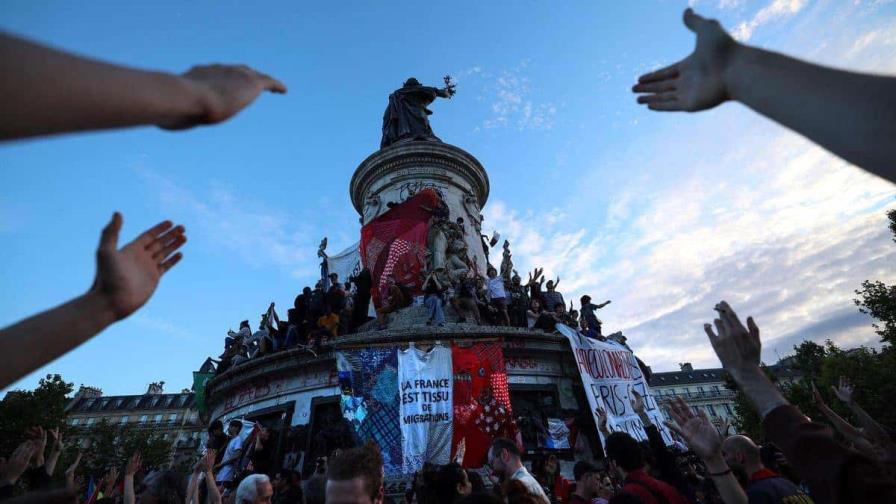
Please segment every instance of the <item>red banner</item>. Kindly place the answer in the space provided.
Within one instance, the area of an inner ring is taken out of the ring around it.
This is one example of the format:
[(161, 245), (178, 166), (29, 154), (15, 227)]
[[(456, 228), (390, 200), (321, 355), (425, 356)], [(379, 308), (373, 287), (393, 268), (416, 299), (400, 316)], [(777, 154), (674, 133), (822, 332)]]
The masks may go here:
[(362, 227), (361, 234), (361, 262), (371, 273), (373, 284), (371, 295), (376, 307), (380, 307), (382, 290), (386, 283), (386, 275), (393, 275), (397, 283), (409, 287), (414, 295), (422, 293), (422, 281), (421, 274), (426, 264), (426, 247), (431, 211), (440, 205), (440, 199), (433, 189), (425, 189), (404, 202), (394, 207)]
[(487, 463), (487, 451), (492, 440), (497, 437), (517, 438), (517, 430), (513, 419), (501, 341), (487, 343), (476, 343), (468, 347), (462, 347), (455, 344), (452, 348), (452, 355), (454, 379), (453, 394), (453, 405), (454, 413), (452, 451), (456, 450), (461, 439), (465, 439), (465, 451), (462, 467), (481, 467)]

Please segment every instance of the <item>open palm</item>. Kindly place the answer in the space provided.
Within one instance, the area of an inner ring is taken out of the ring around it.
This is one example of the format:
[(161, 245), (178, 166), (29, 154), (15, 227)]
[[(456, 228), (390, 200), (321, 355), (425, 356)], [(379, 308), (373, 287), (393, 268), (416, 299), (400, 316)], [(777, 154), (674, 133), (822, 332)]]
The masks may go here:
[(675, 422), (666, 422), (666, 425), (679, 434), (690, 448), (700, 457), (705, 460), (711, 457), (719, 452), (722, 440), (718, 432), (702, 409), (696, 415), (681, 398), (675, 398), (670, 404), (670, 415)]
[(123, 319), (145, 304), (156, 288), (162, 275), (180, 261), (182, 254), (176, 251), (186, 242), (184, 226), (175, 226), (169, 221), (162, 222), (142, 234), (136, 239), (122, 248), (117, 248), (118, 238), (123, 222), (122, 215), (116, 212), (111, 221), (102, 231), (100, 243), (97, 253), (97, 272), (92, 290), (102, 295), (107, 301), (116, 320)]
[(698, 111), (715, 107), (730, 98), (725, 86), (724, 76), (733, 52), (738, 46), (737, 42), (721, 28), (720, 24), (714, 20), (708, 20), (687, 9), (684, 14), (684, 24), (697, 35), (696, 49), (683, 60), (662, 69), (641, 76), (637, 84), (631, 89), (636, 93), (647, 93), (638, 97), (638, 103), (647, 104), (651, 110), (664, 111)]

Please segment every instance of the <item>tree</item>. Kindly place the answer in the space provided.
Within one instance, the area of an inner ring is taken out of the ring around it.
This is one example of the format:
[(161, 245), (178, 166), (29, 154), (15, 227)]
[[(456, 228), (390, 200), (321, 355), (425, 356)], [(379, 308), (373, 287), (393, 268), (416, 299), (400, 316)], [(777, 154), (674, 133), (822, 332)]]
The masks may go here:
[[(842, 417), (856, 425), (857, 421), (846, 406), (834, 397), (830, 387), (837, 384), (841, 376), (847, 376), (855, 387), (855, 400), (873, 417), (883, 425), (896, 426), (896, 408), (891, 407), (896, 401), (896, 382), (891, 378), (896, 366), (896, 353), (887, 348), (881, 351), (865, 347), (846, 350), (840, 348), (830, 341), (823, 346), (810, 341), (805, 341), (794, 348), (793, 365), (802, 375), (801, 379), (785, 385), (774, 375), (775, 367), (762, 367), (770, 379), (780, 387), (786, 399), (814, 420), (826, 421), (814, 402), (811, 389), (813, 382), (830, 407)], [(761, 419), (751, 404), (733, 382), (729, 381), (725, 386), (736, 391), (735, 410), (737, 417), (733, 423), (739, 431), (755, 439), (764, 439)]]
[(49, 374), (44, 378), (40, 379), (38, 387), (31, 391), (16, 390), (8, 392), (0, 404), (0, 455), (5, 456), (10, 453), (23, 440), (25, 429), (34, 426), (41, 426), (45, 428), (65, 427), (65, 407), (68, 401), (67, 397), (73, 390), (73, 383), (65, 382), (59, 374)]
[(84, 473), (99, 478), (111, 467), (118, 467), (122, 472), (128, 459), (136, 450), (142, 454), (143, 464), (147, 469), (161, 467), (168, 464), (171, 452), (171, 442), (165, 439), (159, 431), (130, 424), (113, 424), (104, 419), (92, 425), (78, 429), (76, 435), (81, 441), (84, 455), (81, 462)]
[[(860, 311), (875, 318), (878, 322), (872, 324), (882, 341), (891, 345), (896, 344), (896, 285), (887, 285), (880, 281), (865, 280), (861, 283), (862, 288), (854, 292), (860, 297), (854, 300)], [(890, 222), (888, 227), (894, 235), (894, 242), (896, 242), (896, 209), (886, 212)]]

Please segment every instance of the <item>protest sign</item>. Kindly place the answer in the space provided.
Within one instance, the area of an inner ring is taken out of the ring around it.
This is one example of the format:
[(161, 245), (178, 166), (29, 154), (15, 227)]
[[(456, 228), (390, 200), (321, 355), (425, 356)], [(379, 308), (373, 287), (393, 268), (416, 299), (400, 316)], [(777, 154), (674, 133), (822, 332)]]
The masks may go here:
[(646, 380), (632, 352), (622, 345), (608, 341), (604, 342), (585, 337), (578, 331), (559, 323), (556, 329), (569, 340), (592, 412), (596, 425), (599, 421), (595, 410), (599, 409), (607, 413), (607, 426), (610, 431), (625, 431), (637, 440), (647, 440), (643, 424), (631, 405), (632, 390), (636, 391), (642, 396), (647, 414), (653, 424), (658, 428), (665, 443), (671, 445), (673, 440), (668, 429), (663, 423), (664, 418), (650, 390)]
[(403, 453), (403, 471), (407, 474), (419, 471), (425, 462), (442, 465), (448, 463), (451, 451), (453, 406), (452, 400), (453, 374), (450, 347), (435, 346), (429, 351), (418, 350), (412, 342), (408, 349), (399, 351), (398, 357), (399, 367), (399, 392), (401, 396), (400, 419)]

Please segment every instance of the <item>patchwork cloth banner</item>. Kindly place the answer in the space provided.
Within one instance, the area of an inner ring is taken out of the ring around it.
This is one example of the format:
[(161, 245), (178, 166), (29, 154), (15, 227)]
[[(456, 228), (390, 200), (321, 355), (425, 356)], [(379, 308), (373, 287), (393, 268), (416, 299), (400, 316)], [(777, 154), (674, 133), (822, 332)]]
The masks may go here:
[(406, 351), (394, 347), (338, 351), (336, 358), (342, 396), (341, 401), (342, 412), (362, 441), (373, 440), (383, 451), (385, 475), (410, 474), (421, 469), (424, 463), (445, 464), (451, 461), (460, 441), (464, 440), (464, 467), (482, 467), (486, 462), (486, 451), (493, 438), (501, 436), (516, 438), (517, 430), (512, 416), (501, 342), (487, 342), (465, 347), (436, 345), (428, 352), (410, 345)]
[(452, 346), (452, 358), (454, 377), (454, 424), (452, 445), (455, 450), (461, 440), (464, 440), (465, 450), (462, 467), (479, 468), (487, 463), (487, 451), (491, 441), (496, 437), (505, 437), (516, 440), (518, 432), (512, 416), (503, 351), (501, 342), (482, 342), (466, 347)]
[(336, 353), (337, 368), (341, 392), (341, 407), (344, 418), (348, 420), (363, 441), (372, 440), (381, 448), (384, 461), (384, 471), (388, 475), (401, 473), (403, 465), (401, 439), (399, 394), (398, 393), (398, 364), (397, 347), (362, 349)]
[[(666, 444), (671, 445), (673, 440), (668, 429), (663, 423), (663, 416), (632, 352), (623, 346), (609, 341), (603, 342), (584, 336), (577, 331), (563, 324), (557, 324), (556, 329), (569, 339), (596, 425), (598, 421), (595, 409), (605, 410), (608, 418), (607, 425), (610, 431), (625, 431), (638, 440), (647, 440), (642, 422), (631, 406), (631, 391), (635, 390), (643, 397), (646, 411), (653, 424), (657, 426)], [(603, 434), (599, 434), (603, 443)]]
[(452, 394), (453, 382), (451, 358), (451, 348), (439, 345), (434, 346), (429, 352), (418, 349), (412, 343), (407, 350), (399, 351), (399, 386), (401, 397), (401, 423), (403, 455), (403, 473), (409, 474), (420, 470), (425, 462), (442, 465), (450, 462), (452, 435), (452, 423), (453, 411)]
[(409, 287), (413, 294), (420, 294), (422, 290), (422, 272), (426, 263), (426, 246), (432, 209), (437, 208), (440, 203), (439, 195), (432, 188), (427, 188), (400, 204), (394, 207), (362, 227), (360, 251), (362, 265), (370, 270), (373, 279), (372, 298), (375, 306), (380, 308), (382, 291), (386, 283), (386, 277), (390, 274), (394, 276), (397, 283)]

